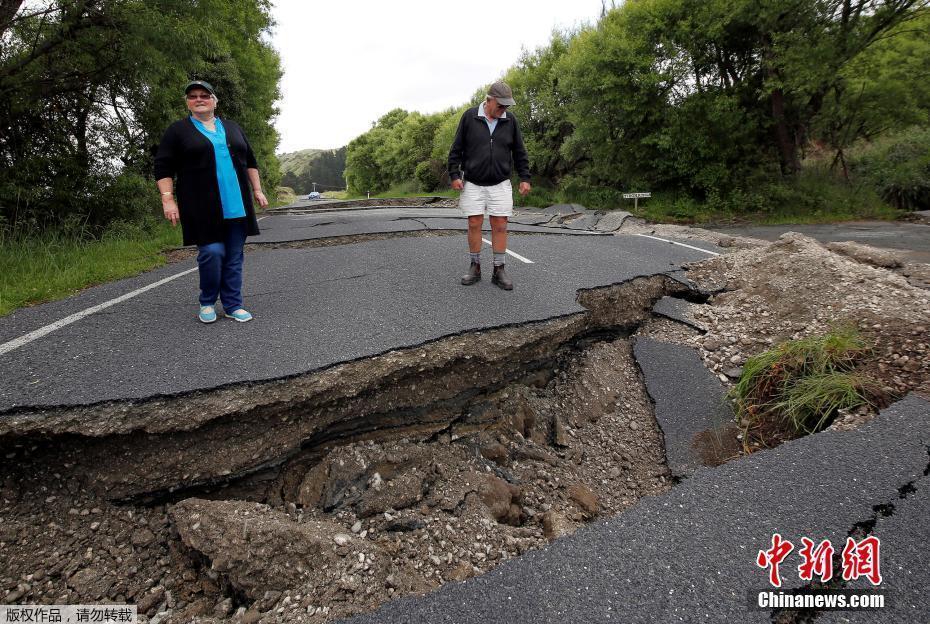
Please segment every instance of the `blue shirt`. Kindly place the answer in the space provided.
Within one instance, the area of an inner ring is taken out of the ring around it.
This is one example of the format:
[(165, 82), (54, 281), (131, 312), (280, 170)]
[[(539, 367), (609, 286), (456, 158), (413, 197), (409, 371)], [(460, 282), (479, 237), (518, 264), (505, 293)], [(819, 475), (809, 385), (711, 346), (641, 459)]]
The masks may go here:
[(478, 115), (484, 119), (487, 124), (489, 128), (489, 131), (492, 136), (498, 122), (498, 119), (506, 117), (506, 110), (499, 117), (492, 120), (488, 118), (484, 109), (486, 103), (482, 103), (478, 108)]
[(239, 183), (226, 139), (226, 134), (224, 126), (219, 118), (215, 118), (215, 132), (211, 132), (195, 117), (191, 116), (191, 120), (199, 131), (210, 140), (214, 150), (216, 163), (216, 173), (224, 219), (231, 219), (245, 217), (246, 213)]

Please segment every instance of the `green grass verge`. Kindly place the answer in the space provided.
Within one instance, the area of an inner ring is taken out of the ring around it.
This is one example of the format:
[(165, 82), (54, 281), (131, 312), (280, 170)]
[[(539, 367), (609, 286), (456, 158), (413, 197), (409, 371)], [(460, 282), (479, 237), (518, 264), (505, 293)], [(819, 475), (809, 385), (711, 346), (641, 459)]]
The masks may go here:
[(665, 191), (654, 192), (652, 198), (639, 200), (636, 210), (633, 201), (621, 198), (624, 191), (607, 188), (586, 188), (576, 184), (563, 188), (551, 188), (536, 186), (527, 198), (515, 197), (515, 205), (529, 207), (543, 207), (558, 203), (577, 203), (593, 209), (624, 209), (651, 222), (714, 225), (738, 223), (747, 224), (814, 224), (866, 219), (895, 220), (902, 213), (885, 202), (870, 185), (846, 183), (819, 165), (810, 165), (794, 180), (762, 179), (749, 191), (736, 189), (723, 196), (712, 195), (701, 202), (685, 194)]
[(841, 409), (853, 409), (866, 405), (878, 406), (883, 400), (879, 383), (855, 370), (856, 365), (872, 351), (854, 327), (838, 327), (823, 335), (785, 342), (772, 349), (752, 357), (745, 363), (741, 377), (730, 393), (740, 421), (743, 425), (746, 442), (755, 437), (765, 447), (774, 438), (788, 438), (820, 431), (828, 425)]
[(18, 308), (37, 303), (64, 298), (86, 287), (134, 275), (165, 264), (164, 250), (181, 245), (181, 227), (173, 228), (166, 221), (144, 227), (124, 223), (112, 226), (100, 237), (91, 239), (82, 237), (80, 233), (48, 231), (39, 235), (23, 236), (0, 235), (0, 310), (1, 317)]

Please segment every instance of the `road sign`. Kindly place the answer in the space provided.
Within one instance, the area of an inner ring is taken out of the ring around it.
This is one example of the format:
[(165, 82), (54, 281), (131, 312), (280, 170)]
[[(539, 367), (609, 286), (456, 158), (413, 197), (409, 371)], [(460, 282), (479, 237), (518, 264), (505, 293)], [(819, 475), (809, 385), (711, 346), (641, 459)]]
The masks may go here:
[(651, 192), (641, 192), (639, 193), (624, 193), (622, 198), (629, 199), (634, 199), (634, 210), (638, 210), (638, 198), (651, 198)]

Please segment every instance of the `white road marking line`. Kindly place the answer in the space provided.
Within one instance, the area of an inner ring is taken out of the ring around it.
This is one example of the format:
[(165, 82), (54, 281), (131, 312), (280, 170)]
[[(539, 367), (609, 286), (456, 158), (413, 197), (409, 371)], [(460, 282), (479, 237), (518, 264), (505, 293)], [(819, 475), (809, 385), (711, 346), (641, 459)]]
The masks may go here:
[(678, 242), (649, 235), (643, 234), (636, 234), (639, 236), (656, 240), (680, 246), (705, 253), (714, 256), (718, 256), (722, 254), (715, 252), (707, 250), (697, 247)]
[[(506, 253), (512, 256), (525, 263), (533, 264), (534, 262), (508, 249)], [(492, 247), (492, 242), (482, 237), (482, 241)]]
[(18, 338), (0, 345), (0, 356), (5, 354), (29, 343), (63, 327), (102, 310), (122, 302), (167, 283), (173, 280), (199, 270), (195, 267), (148, 285), (101, 304), (91, 307), (24, 335)]
[(268, 215), (264, 215), (266, 216), (263, 216), (257, 219), (257, 222), (262, 220), (263, 219), (267, 218)]

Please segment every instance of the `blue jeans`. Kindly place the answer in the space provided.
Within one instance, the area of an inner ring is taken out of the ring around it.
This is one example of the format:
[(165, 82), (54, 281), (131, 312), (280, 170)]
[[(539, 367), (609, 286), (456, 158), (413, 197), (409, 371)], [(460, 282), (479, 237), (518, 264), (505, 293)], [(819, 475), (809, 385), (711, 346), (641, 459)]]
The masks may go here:
[(225, 221), (226, 231), (224, 241), (198, 246), (199, 253), (197, 258), (200, 281), (200, 306), (214, 306), (219, 297), (227, 314), (242, 307), (241, 287), (242, 283), (243, 252), (246, 236), (246, 226), (243, 218)]

